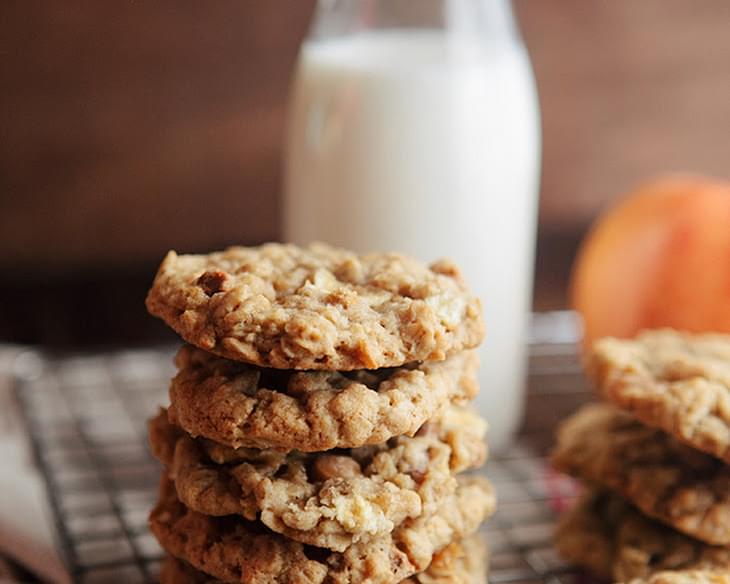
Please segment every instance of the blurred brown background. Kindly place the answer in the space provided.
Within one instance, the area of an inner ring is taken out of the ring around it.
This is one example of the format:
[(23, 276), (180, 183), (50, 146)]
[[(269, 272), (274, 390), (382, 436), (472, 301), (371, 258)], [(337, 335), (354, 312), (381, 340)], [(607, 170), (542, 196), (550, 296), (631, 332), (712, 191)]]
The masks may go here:
[[(277, 238), (280, 155), (289, 78), (315, 2), (311, 1), (260, 0), (207, 2), (5, 1), (0, 9), (0, 60), (2, 68), (0, 171), (0, 340), (55, 344), (141, 341), (165, 334), (143, 312), (142, 301), (157, 262), (167, 249), (204, 251), (232, 243), (250, 243)], [(542, 190), (535, 304), (540, 309), (565, 306), (565, 283), (575, 249), (588, 224), (609, 201), (646, 176), (666, 170), (689, 170), (727, 177), (730, 134), (730, 3), (726, 0), (612, 0), (517, 0), (515, 6), (531, 54), (540, 92), (544, 137)]]

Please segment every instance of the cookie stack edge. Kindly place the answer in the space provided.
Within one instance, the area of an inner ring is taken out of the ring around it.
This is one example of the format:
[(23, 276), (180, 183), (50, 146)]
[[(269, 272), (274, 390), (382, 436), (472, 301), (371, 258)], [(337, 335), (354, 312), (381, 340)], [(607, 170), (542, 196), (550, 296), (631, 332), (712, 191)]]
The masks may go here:
[(162, 263), (147, 299), (147, 307), (186, 340), (176, 359), (178, 371), (170, 386), (171, 405), (149, 421), (151, 451), (165, 466), (158, 503), (150, 517), (151, 530), (168, 554), (161, 573), (162, 582), (215, 582), (481, 584), (486, 581), (487, 547), (477, 531), (480, 523), (495, 511), (495, 496), (487, 479), (463, 473), (482, 464), (486, 459), (485, 424), (467, 404), (478, 392), (474, 351), (484, 335), (480, 306), (453, 265), (444, 261), (429, 267), (399, 254), (358, 255), (319, 244), (305, 248), (269, 243), (257, 248), (235, 248), (203, 256), (179, 256), (172, 251)]
[(584, 406), (560, 426), (551, 459), (556, 468), (586, 483), (586, 492), (575, 507), (561, 518), (556, 533), (556, 546), (565, 558), (607, 579), (624, 582), (662, 584), (730, 584), (730, 466), (727, 454), (730, 437), (730, 336), (711, 334), (695, 335), (669, 330), (646, 331), (633, 340), (603, 339), (596, 343), (587, 362), (587, 371), (604, 402)]

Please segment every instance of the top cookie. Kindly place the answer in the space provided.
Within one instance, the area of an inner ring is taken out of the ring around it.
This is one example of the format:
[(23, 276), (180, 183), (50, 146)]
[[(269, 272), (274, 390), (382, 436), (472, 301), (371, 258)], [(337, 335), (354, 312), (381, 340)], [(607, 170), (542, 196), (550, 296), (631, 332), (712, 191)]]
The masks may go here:
[(180, 255), (170, 251), (160, 267), (145, 302), (150, 313), (161, 318), (189, 343), (228, 359), (279, 369), (353, 370), (400, 366), (411, 361), (442, 360), (454, 353), (478, 345), (484, 337), (480, 301), (468, 291), (457, 267), (443, 260), (428, 267), (408, 257), (392, 253), (357, 254), (317, 243), (305, 248), (273, 243), (254, 248), (236, 247), (206, 255)]
[(588, 372), (596, 384), (601, 394), (648, 425), (660, 428), (693, 447), (730, 462), (730, 336), (714, 334), (692, 335), (670, 330), (645, 331), (634, 340), (602, 339), (595, 344), (588, 363)]

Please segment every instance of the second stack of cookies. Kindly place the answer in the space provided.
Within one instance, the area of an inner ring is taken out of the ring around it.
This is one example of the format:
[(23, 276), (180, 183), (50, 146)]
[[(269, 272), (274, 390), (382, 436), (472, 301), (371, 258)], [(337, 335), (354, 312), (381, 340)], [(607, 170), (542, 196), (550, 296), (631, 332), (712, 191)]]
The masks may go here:
[(191, 574), (223, 582), (400, 582), (429, 569), (429, 583), (471, 572), (475, 581), (483, 581), (485, 554), (466, 552), (484, 547), (470, 537), (495, 506), (491, 485), (483, 478), (460, 476), (461, 472), (480, 466), (486, 458), (485, 424), (467, 404), (477, 394), (475, 347), (482, 341), (481, 309), (452, 264), (444, 262), (428, 267), (398, 254), (359, 255), (318, 244), (308, 248), (271, 244), (256, 248), (235, 248), (203, 256), (167, 255), (147, 298), (147, 306), (187, 341), (176, 357), (178, 372), (170, 385), (170, 406), (149, 423), (153, 452), (166, 466), (159, 503), (150, 518), (151, 529), (169, 555), (162, 581), (196, 581)]
[(587, 405), (561, 425), (552, 459), (556, 467), (587, 483), (590, 488), (577, 507), (561, 521), (556, 539), (559, 550), (570, 560), (587, 567), (598, 574), (619, 581), (654, 578), (658, 582), (730, 582), (730, 335), (692, 335), (669, 330), (648, 331), (631, 340), (604, 339), (595, 344), (587, 368), (605, 402)]

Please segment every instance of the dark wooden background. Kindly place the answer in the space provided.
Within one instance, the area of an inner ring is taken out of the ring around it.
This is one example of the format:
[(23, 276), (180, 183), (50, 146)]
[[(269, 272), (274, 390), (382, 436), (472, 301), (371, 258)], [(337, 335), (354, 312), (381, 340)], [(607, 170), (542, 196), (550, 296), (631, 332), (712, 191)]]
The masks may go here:
[[(277, 238), (280, 155), (289, 77), (313, 7), (313, 0), (107, 1), (6, 0), (0, 8), (0, 121), (0, 339), (57, 344), (106, 341), (135, 342), (161, 333), (144, 315), (141, 301), (155, 265), (166, 249), (206, 250), (234, 242), (254, 242)], [(536, 307), (551, 308), (565, 305), (564, 285), (577, 242), (601, 208), (637, 181), (663, 170), (688, 170), (728, 177), (730, 142), (730, 3), (725, 0), (516, 0), (516, 11), (533, 61), (541, 97), (544, 149)]]

